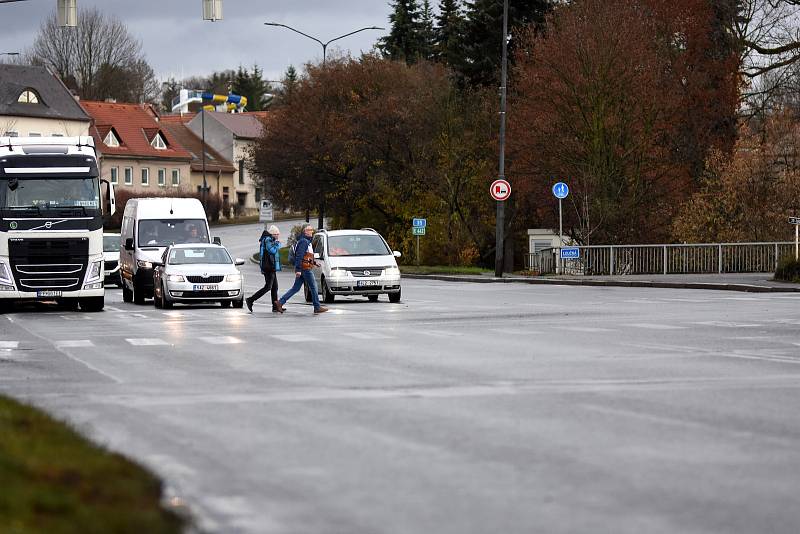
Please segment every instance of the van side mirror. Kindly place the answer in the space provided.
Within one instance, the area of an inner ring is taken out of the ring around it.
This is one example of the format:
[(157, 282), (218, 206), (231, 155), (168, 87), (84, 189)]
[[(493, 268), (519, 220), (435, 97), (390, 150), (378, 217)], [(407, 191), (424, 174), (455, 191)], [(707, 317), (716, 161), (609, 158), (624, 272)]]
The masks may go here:
[(221, 245), (222, 243), (222, 241), (220, 237), (214, 237), (212, 242), (216, 245)]
[(397, 258), (401, 257), (402, 255), (400, 251), (393, 251), (393, 256)]
[(126, 251), (130, 251), (134, 250), (133, 239), (134, 238), (127, 238), (124, 244), (124, 248)]

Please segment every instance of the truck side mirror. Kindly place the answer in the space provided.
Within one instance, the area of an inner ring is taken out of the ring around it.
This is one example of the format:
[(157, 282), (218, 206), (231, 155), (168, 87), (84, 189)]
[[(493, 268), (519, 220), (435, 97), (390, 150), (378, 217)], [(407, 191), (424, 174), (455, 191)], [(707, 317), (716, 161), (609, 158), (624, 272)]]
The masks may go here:
[(127, 238), (124, 244), (124, 248), (126, 251), (130, 251), (134, 250), (133, 242), (133, 238)]

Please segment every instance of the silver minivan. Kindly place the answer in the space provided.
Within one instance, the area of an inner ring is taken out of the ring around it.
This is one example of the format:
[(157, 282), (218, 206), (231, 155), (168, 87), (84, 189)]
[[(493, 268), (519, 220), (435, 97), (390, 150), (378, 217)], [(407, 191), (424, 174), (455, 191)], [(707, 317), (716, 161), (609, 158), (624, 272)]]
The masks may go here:
[[(402, 254), (398, 251), (392, 251), (385, 239), (375, 230), (367, 228), (359, 230), (320, 230), (313, 238), (312, 245), (318, 265), (313, 270), (318, 290), (322, 294), (324, 303), (332, 303), (337, 295), (358, 295), (365, 296), (371, 301), (377, 301), (380, 294), (386, 294), (392, 303), (399, 302), (401, 297), (401, 276), (396, 260)], [(311, 301), (311, 296), (306, 288), (306, 300)]]

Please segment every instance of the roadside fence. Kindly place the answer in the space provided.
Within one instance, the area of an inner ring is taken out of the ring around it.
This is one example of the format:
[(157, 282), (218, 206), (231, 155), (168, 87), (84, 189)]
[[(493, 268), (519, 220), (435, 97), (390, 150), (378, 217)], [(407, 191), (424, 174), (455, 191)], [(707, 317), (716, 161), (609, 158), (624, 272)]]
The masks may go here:
[(561, 248), (556, 247), (544, 249), (526, 256), (526, 269), (545, 274), (594, 275), (682, 274), (774, 272), (783, 257), (795, 257), (795, 242), (757, 242), (753, 243), (668, 244), (646, 245), (601, 245), (570, 247), (562, 248), (579, 249), (579, 258), (560, 259)]

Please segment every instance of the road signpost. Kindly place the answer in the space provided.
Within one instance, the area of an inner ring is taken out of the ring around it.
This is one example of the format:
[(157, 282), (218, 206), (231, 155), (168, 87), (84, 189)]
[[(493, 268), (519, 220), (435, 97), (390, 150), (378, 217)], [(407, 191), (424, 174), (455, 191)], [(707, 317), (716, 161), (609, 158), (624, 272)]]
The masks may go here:
[(789, 217), (789, 224), (794, 225), (795, 229), (795, 261), (798, 261), (800, 258), (800, 217)]
[[(569, 188), (565, 182), (559, 182), (554, 184), (552, 188), (553, 195), (558, 199), (559, 205), (559, 248), (560, 250), (564, 243), (563, 238), (563, 229), (562, 206), (562, 200), (568, 196), (569, 192)], [(559, 264), (556, 272), (560, 274), (560, 260), (563, 256), (559, 255)]]
[(274, 211), (272, 202), (268, 200), (262, 200), (260, 204), (259, 217), (259, 222), (269, 222), (273, 221), (274, 217)]
[(507, 200), (510, 196), (511, 192), (511, 187), (509, 182), (503, 179), (500, 179), (493, 181), (490, 187), (490, 193), (493, 199), (497, 201), (503, 201)]
[(560, 259), (576, 259), (580, 258), (580, 249), (576, 247), (569, 247), (565, 248), (560, 248)]
[(427, 220), (423, 218), (412, 218), (412, 233), (416, 238), (416, 263), (418, 267), (420, 264), (420, 236), (424, 236), (426, 234)]

